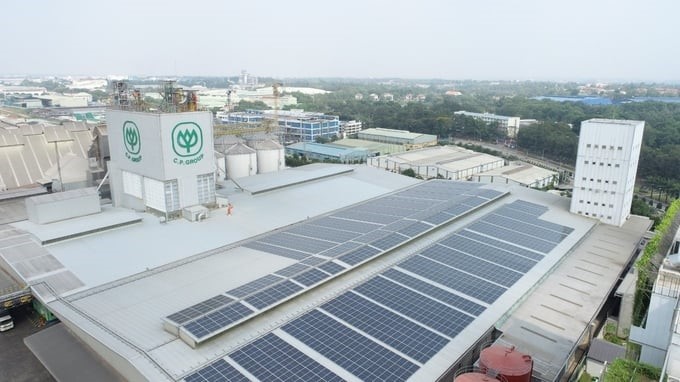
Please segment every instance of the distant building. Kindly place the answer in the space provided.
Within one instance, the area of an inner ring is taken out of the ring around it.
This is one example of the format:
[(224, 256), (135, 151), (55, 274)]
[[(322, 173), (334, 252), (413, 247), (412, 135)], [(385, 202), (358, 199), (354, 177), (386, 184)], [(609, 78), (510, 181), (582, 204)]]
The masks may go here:
[(377, 94), (373, 93), (371, 93), (370, 95), (369, 93), (369, 98), (373, 101), (379, 101), (380, 99), (380, 98)]
[(356, 101), (357, 100), (362, 100), (363, 98), (363, 94), (359, 93), (356, 93), (354, 97)]
[(325, 161), (337, 161), (343, 163), (364, 163), (369, 154), (366, 149), (344, 147), (331, 144), (323, 144), (307, 142), (301, 142), (286, 146), (286, 153), (289, 155), (298, 154), (310, 159)]
[(358, 138), (372, 141), (397, 144), (405, 145), (411, 148), (420, 148), (435, 145), (437, 144), (437, 136), (428, 134), (412, 133), (406, 130), (401, 130), (378, 128), (372, 128), (363, 130), (358, 133)]
[(573, 194), (570, 211), (579, 214), (599, 219), (604, 223), (620, 226), (625, 222), (629, 215), (632, 201), (638, 162), (644, 129), (644, 121), (600, 119), (592, 119), (582, 122), (580, 131), (577, 158), (575, 169)]
[(458, 96), (462, 95), (462, 92), (455, 90), (450, 90), (446, 91), (445, 95), (450, 96)]
[[(328, 115), (322, 113), (306, 112), (300, 109), (275, 111), (271, 110), (249, 110), (245, 112), (221, 113), (217, 114), (218, 119), (227, 124), (236, 123), (241, 123), (256, 124), (277, 119), (278, 123), (279, 132), (285, 136), (287, 141), (302, 142), (315, 142), (317, 138), (321, 137), (327, 139), (338, 137), (340, 133), (340, 122), (338, 116)], [(361, 122), (358, 122), (360, 127)]]
[(507, 166), (497, 168), (475, 175), (471, 180), (483, 183), (491, 183), (514, 184), (531, 188), (537, 188), (554, 187), (558, 185), (559, 175), (557, 172), (520, 162), (514, 162)]
[(504, 132), (507, 137), (512, 138), (516, 138), (520, 127), (520, 117), (511, 117), (498, 115), (487, 113), (478, 113), (463, 111), (458, 111), (453, 114), (467, 116), (484, 121), (488, 124), (496, 124), (500, 130)]
[(418, 175), (426, 179), (433, 178), (441, 178), (453, 180), (466, 180), (479, 173), (503, 167), (504, 159), (487, 154), (480, 153), (456, 146), (436, 146), (395, 154), (368, 158), (368, 165), (396, 172), (402, 172), (410, 168)]
[(358, 132), (362, 130), (362, 122), (360, 121), (350, 120), (352, 121), (340, 121), (340, 134), (344, 139), (348, 136), (357, 134)]
[(386, 101), (394, 101), (394, 95), (390, 93), (384, 93), (383, 96), (383, 100)]
[(538, 123), (538, 120), (534, 119), (520, 119), (519, 125), (520, 129), (523, 127), (529, 126), (534, 124)]

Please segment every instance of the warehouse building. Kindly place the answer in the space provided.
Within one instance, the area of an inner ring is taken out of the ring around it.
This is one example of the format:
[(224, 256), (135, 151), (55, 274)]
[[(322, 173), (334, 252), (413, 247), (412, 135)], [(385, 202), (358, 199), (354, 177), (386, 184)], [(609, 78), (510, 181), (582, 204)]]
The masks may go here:
[(436, 145), (437, 143), (437, 136), (428, 134), (412, 133), (406, 130), (400, 130), (380, 128), (370, 128), (358, 132), (357, 137), (360, 139), (384, 143), (405, 145), (409, 149), (413, 149)]
[(557, 187), (560, 173), (521, 162), (513, 162), (506, 166), (493, 169), (474, 175), (471, 180), (483, 183), (495, 183), (514, 184), (531, 188), (538, 188)]

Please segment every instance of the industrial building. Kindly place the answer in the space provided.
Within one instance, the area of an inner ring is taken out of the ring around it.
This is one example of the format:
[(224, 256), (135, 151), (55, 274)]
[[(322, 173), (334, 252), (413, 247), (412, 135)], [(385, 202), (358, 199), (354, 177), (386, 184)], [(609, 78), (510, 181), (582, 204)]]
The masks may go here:
[(418, 175), (426, 179), (437, 177), (452, 180), (466, 180), (477, 174), (503, 167), (505, 163), (504, 159), (487, 154), (477, 152), (456, 146), (436, 146), (394, 154), (370, 157), (367, 163), (371, 166), (397, 172), (402, 172), (410, 168)]
[(358, 132), (362, 130), (362, 122), (360, 121), (350, 120), (352, 121), (340, 121), (340, 136), (344, 138), (358, 134)]
[(384, 143), (404, 145), (408, 149), (414, 149), (436, 145), (437, 143), (437, 136), (428, 134), (412, 133), (406, 130), (400, 130), (380, 128), (370, 128), (361, 131), (356, 135), (360, 139)]
[(502, 130), (508, 138), (516, 138), (520, 128), (520, 117), (512, 117), (497, 115), (489, 113), (479, 113), (463, 111), (458, 111), (453, 113), (456, 115), (461, 115), (470, 117), (481, 120), (489, 124), (493, 124), (498, 126), (499, 130)]
[(368, 150), (361, 148), (356, 148), (344, 147), (332, 144), (324, 144), (316, 143), (300, 142), (286, 146), (286, 151), (287, 155), (293, 155), (302, 156), (309, 159), (323, 161), (332, 161), (342, 163), (364, 163), (370, 154)]
[(573, 193), (570, 212), (598, 219), (606, 223), (619, 226), (623, 224), (629, 215), (631, 207), (645, 121), (616, 120), (608, 119), (593, 119), (581, 122), (577, 157), (575, 169)]
[(475, 175), (471, 180), (483, 183), (497, 183), (514, 184), (526, 187), (535, 188), (557, 187), (559, 179), (559, 173), (554, 171), (535, 166), (521, 162), (514, 162), (505, 166), (489, 170)]
[(408, 150), (404, 145), (391, 143), (384, 143), (360, 139), (348, 138), (333, 141), (333, 145), (351, 148), (359, 148), (367, 150), (370, 153), (369, 156), (377, 156), (398, 153), (400, 153)]
[(250, 110), (245, 112), (222, 113), (219, 117), (223, 123), (238, 123), (255, 124), (267, 121), (277, 121), (279, 133), (285, 136), (285, 142), (315, 142), (318, 138), (329, 139), (339, 137), (340, 127), (339, 116), (327, 115), (322, 113), (308, 112), (301, 110)]

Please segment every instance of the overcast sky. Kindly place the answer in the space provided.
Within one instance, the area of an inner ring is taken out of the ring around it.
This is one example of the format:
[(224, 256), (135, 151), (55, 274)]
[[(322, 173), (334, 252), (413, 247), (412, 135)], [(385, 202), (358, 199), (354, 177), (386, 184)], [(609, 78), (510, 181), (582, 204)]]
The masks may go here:
[(345, 0), (337, 1), (311, 0), (222, 1), (216, 0), (118, 0), (114, 1), (38, 0), (34, 1), (2, 1), (0, 6), (2, 38), (0, 45), (0, 74), (147, 75), (199, 75), (232, 76), (245, 69), (254, 75), (281, 77), (399, 77), (406, 78), (641, 81), (679, 81), (680, 75), (680, 0)]

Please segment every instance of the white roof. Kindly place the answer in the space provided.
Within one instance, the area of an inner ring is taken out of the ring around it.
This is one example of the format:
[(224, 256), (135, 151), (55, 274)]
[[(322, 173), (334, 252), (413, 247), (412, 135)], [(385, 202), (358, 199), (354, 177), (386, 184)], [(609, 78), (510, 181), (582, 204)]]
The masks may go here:
[(389, 160), (403, 164), (409, 164), (413, 166), (425, 165), (437, 166), (452, 171), (464, 170), (482, 165), (502, 161), (504, 159), (487, 154), (477, 152), (460, 147), (451, 145), (447, 146), (436, 146), (394, 154), (388, 155)]
[(521, 162), (514, 162), (506, 166), (486, 171), (477, 175), (482, 176), (500, 176), (512, 180), (521, 184), (529, 185), (536, 182), (538, 180), (542, 180), (554, 176), (558, 176), (557, 172)]

